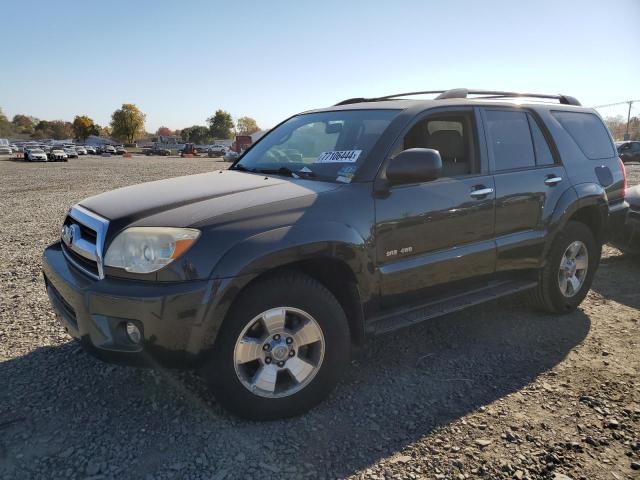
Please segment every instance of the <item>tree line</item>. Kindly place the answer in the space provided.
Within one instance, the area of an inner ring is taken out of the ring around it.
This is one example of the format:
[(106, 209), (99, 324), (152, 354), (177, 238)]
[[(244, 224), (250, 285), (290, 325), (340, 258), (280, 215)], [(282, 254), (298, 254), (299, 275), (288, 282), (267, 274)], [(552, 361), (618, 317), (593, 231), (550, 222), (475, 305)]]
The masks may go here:
[(181, 137), (184, 142), (199, 144), (204, 144), (211, 143), (216, 140), (233, 138), (236, 135), (250, 135), (260, 130), (256, 120), (250, 117), (240, 117), (234, 125), (231, 114), (223, 110), (217, 110), (214, 115), (207, 119), (207, 125), (196, 125), (172, 132), (167, 127), (161, 127), (156, 134), (167, 136), (166, 133)]
[[(52, 138), (58, 140), (73, 138), (83, 141), (93, 135), (113, 138), (131, 144), (140, 139), (153, 137), (145, 129), (146, 115), (134, 104), (123, 104), (120, 108), (114, 111), (109, 126), (99, 126), (93, 119), (86, 115), (77, 115), (72, 122), (60, 120), (47, 121), (23, 114), (16, 114), (11, 121), (4, 114), (0, 107), (0, 138), (18, 135), (26, 135), (34, 139)], [(220, 109), (207, 119), (207, 125), (195, 125), (179, 130), (173, 131), (166, 127), (161, 127), (154, 133), (158, 136), (178, 136), (182, 141), (200, 144), (211, 143), (217, 139), (232, 139), (236, 134), (249, 135), (260, 130), (255, 120), (250, 117), (240, 117), (235, 124), (230, 113)]]
[[(627, 119), (621, 115), (603, 118), (607, 127), (616, 141), (624, 139), (624, 136), (627, 131)], [(630, 140), (640, 140), (640, 117), (636, 116), (630, 118), (629, 125)]]

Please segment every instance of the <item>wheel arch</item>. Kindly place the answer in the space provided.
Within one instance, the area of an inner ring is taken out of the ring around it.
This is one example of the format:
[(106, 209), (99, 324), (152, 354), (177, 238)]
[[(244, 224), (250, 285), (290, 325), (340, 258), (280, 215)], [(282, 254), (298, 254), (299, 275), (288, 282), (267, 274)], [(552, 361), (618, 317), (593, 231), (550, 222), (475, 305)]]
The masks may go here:
[(562, 230), (569, 221), (578, 221), (586, 225), (593, 233), (598, 243), (603, 244), (608, 213), (608, 202), (606, 192), (602, 186), (594, 183), (577, 185), (565, 191), (558, 202), (551, 218), (549, 230), (550, 235), (544, 253), (545, 259), (558, 233)]
[(344, 310), (348, 320), (351, 340), (355, 346), (364, 342), (364, 326), (363, 303), (370, 299), (375, 288), (373, 259), (368, 256), (365, 240), (351, 227), (333, 222), (324, 222), (311, 224), (283, 227), (256, 235), (238, 243), (224, 254), (214, 269), (212, 277), (214, 288), (209, 307), (201, 326), (193, 330), (188, 351), (197, 356), (213, 347), (219, 331), (230, 310), (242, 291), (271, 276), (293, 271), (304, 273), (319, 282), (334, 295)]

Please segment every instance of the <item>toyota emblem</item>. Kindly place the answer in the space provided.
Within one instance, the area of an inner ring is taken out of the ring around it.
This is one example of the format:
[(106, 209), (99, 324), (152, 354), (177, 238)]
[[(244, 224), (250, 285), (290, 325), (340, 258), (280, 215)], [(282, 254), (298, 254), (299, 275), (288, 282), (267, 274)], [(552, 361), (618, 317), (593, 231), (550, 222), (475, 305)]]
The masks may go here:
[(63, 241), (67, 246), (71, 246), (73, 242), (80, 234), (80, 228), (75, 223), (71, 225), (64, 225), (62, 229), (62, 234), (61, 236)]

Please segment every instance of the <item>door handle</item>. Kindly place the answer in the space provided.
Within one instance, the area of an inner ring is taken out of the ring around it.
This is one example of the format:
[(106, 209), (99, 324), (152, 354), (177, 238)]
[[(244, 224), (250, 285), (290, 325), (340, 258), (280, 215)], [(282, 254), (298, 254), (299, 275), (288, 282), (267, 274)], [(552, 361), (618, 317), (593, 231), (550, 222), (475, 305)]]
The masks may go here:
[(479, 188), (479, 189), (471, 191), (470, 196), (474, 198), (478, 198), (486, 196), (493, 193), (495, 189), (491, 188)]
[(549, 176), (551, 177), (547, 177), (545, 181), (545, 184), (550, 186), (554, 186), (562, 181), (562, 178), (558, 176)]

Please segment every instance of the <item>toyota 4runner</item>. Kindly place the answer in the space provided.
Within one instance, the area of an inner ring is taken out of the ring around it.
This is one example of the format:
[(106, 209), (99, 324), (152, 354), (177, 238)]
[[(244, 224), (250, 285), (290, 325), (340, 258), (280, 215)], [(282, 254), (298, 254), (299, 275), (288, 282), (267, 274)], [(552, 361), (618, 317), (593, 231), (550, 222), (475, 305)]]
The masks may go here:
[[(383, 333), (516, 292), (525, 292), (535, 306), (557, 314), (571, 312), (581, 303), (590, 287), (612, 222), (624, 222), (626, 176), (610, 135), (597, 113), (568, 96), (457, 89), (345, 100), (332, 107), (305, 112), (285, 120), (248, 149), (229, 169), (126, 187), (86, 199), (71, 208), (63, 223), (61, 239), (44, 250), (43, 269), (48, 294), (61, 323), (88, 351), (105, 360), (123, 363), (199, 367), (220, 403), (241, 416), (262, 419), (285, 417), (305, 412), (328, 395), (348, 363), (352, 347), (362, 344), (367, 335)], [(406, 97), (437, 93), (436, 99), (418, 100)]]

